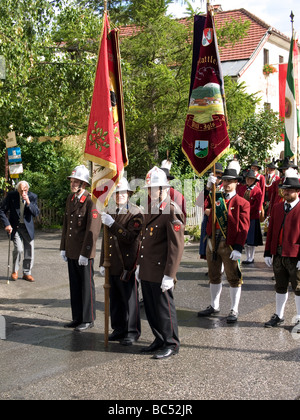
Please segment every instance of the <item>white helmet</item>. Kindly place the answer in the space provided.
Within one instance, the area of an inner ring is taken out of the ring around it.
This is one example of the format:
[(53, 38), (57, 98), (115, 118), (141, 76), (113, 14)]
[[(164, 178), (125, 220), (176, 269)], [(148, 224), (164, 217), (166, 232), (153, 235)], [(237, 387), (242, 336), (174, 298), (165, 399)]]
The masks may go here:
[(90, 186), (89, 174), (89, 170), (83, 165), (80, 165), (75, 168), (70, 176), (68, 176), (68, 179), (73, 178), (84, 182)]
[(143, 188), (156, 187), (170, 187), (170, 185), (168, 182), (166, 174), (164, 171), (155, 166), (147, 173), (146, 178), (146, 184)]
[(129, 184), (126, 178), (124, 176), (119, 182), (117, 185), (115, 192), (119, 192), (123, 191), (134, 192), (132, 191), (134, 190), (130, 189)]

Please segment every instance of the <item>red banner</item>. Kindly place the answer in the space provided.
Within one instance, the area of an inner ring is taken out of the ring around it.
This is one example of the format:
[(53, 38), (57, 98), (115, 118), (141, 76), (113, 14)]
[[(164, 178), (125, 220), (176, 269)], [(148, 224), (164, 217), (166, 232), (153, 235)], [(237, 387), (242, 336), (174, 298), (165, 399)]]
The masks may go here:
[(99, 204), (107, 205), (108, 200), (117, 184), (123, 175), (124, 169), (128, 164), (125, 129), (123, 97), (118, 36), (117, 30), (110, 31), (109, 21), (106, 12), (104, 16), (102, 33), (91, 108), (85, 150), (85, 158), (94, 163), (92, 186), (93, 199), (98, 200)]
[(287, 63), (283, 63), (285, 64), (279, 64), (279, 113), (280, 117), (285, 118), (285, 93), (286, 87), (287, 67)]
[(182, 143), (182, 148), (185, 155), (196, 173), (201, 176), (215, 164), (227, 150), (229, 146), (229, 137), (227, 131), (227, 124), (225, 116), (225, 103), (222, 73), (213, 18), (208, 12), (202, 34), (202, 38), (196, 72), (190, 99), (189, 107)]

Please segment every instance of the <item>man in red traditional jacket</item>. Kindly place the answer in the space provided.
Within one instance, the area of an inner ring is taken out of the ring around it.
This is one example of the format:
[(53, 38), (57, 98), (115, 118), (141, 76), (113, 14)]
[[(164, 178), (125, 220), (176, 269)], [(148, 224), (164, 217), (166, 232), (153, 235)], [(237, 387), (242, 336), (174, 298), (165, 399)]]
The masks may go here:
[[(264, 254), (265, 260), (268, 267), (273, 267), (276, 283), (275, 287), (276, 293), (276, 312), (265, 325), (266, 328), (271, 328), (280, 325), (284, 322), (284, 311), (288, 296), (288, 288), (290, 282), (295, 295), (295, 300), (297, 312), (296, 323), (300, 325), (300, 227), (299, 223), (300, 217), (300, 206), (299, 201), (300, 184), (297, 173), (294, 169), (290, 168), (285, 173), (286, 177), (281, 187), (283, 194), (284, 201), (275, 205), (272, 210)], [(299, 328), (297, 332), (300, 332)]]
[[(230, 312), (227, 318), (227, 323), (235, 323), (238, 318), (238, 310), (241, 294), (242, 278), (238, 263), (246, 240), (250, 224), (250, 205), (248, 201), (236, 194), (237, 183), (240, 179), (238, 171), (233, 165), (229, 164), (222, 177), (224, 192), (224, 197), (226, 204), (227, 222), (227, 226), (220, 226), (219, 222), (222, 219), (218, 219), (216, 223), (216, 248), (214, 252), (212, 249), (212, 212), (210, 213), (207, 227), (208, 243), (206, 253), (209, 273), (211, 300), (211, 305), (205, 310), (198, 312), (199, 317), (209, 316), (220, 312), (219, 303), (222, 290), (221, 269), (223, 263), (226, 276), (230, 286), (231, 308)], [(220, 205), (220, 199), (216, 202), (216, 206)]]

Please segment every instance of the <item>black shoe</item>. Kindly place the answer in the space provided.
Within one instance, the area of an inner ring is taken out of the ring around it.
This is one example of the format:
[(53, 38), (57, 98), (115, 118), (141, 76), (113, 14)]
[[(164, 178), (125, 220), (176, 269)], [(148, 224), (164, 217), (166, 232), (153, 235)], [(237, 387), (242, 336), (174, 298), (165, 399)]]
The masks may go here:
[(231, 310), (227, 318), (227, 323), (232, 324), (236, 322), (237, 322), (238, 318), (238, 312), (234, 311), (235, 310)]
[(76, 327), (75, 330), (76, 331), (77, 331), (81, 332), (91, 328), (93, 328), (94, 324), (94, 322), (89, 322), (91, 323), (83, 323)]
[(120, 344), (124, 346), (131, 346), (133, 343), (138, 341), (139, 337), (140, 336), (126, 336), (121, 342), (120, 340)]
[(214, 309), (211, 305), (209, 306), (204, 310), (199, 312), (198, 312), (197, 316), (200, 317), (204, 317), (209, 316), (211, 315), (220, 313), (220, 310), (218, 309)]
[(279, 326), (284, 323), (284, 319), (280, 319), (277, 314), (274, 314), (269, 321), (264, 324), (265, 328), (272, 328), (278, 326)]
[(152, 344), (146, 347), (141, 348), (140, 352), (143, 353), (151, 353), (156, 351), (162, 348), (163, 346), (163, 342), (160, 342), (155, 340)]
[(252, 264), (254, 263), (254, 259), (251, 261), (246, 260), (242, 262), (243, 265), (247, 265)]
[(126, 336), (126, 333), (122, 332), (123, 333), (116, 331), (112, 332), (114, 333), (109, 334), (108, 340), (111, 341), (119, 341), (123, 340)]
[(179, 350), (179, 348), (175, 349), (171, 348), (164, 348), (156, 353), (153, 357), (153, 359), (164, 359), (172, 356), (178, 354)]
[(64, 328), (75, 328), (81, 324), (81, 321), (71, 321), (71, 322), (64, 325)]

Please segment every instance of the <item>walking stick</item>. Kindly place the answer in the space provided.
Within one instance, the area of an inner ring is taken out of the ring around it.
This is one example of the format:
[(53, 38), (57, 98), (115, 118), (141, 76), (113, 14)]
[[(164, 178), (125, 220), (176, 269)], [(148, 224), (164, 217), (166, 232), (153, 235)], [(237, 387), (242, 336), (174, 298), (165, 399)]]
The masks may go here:
[(110, 265), (109, 252), (108, 230), (108, 226), (104, 225), (104, 231), (103, 233), (104, 237), (103, 242), (104, 240), (104, 262), (103, 266), (105, 267), (105, 281), (104, 285), (105, 297), (105, 346), (107, 349), (108, 345), (109, 321), (109, 310), (110, 294), (110, 290), (109, 271), (111, 264)]
[(8, 234), (9, 240), (8, 255), (8, 259), (7, 276), (7, 283), (9, 286), (10, 282), (10, 258), (11, 242), (11, 233)]

